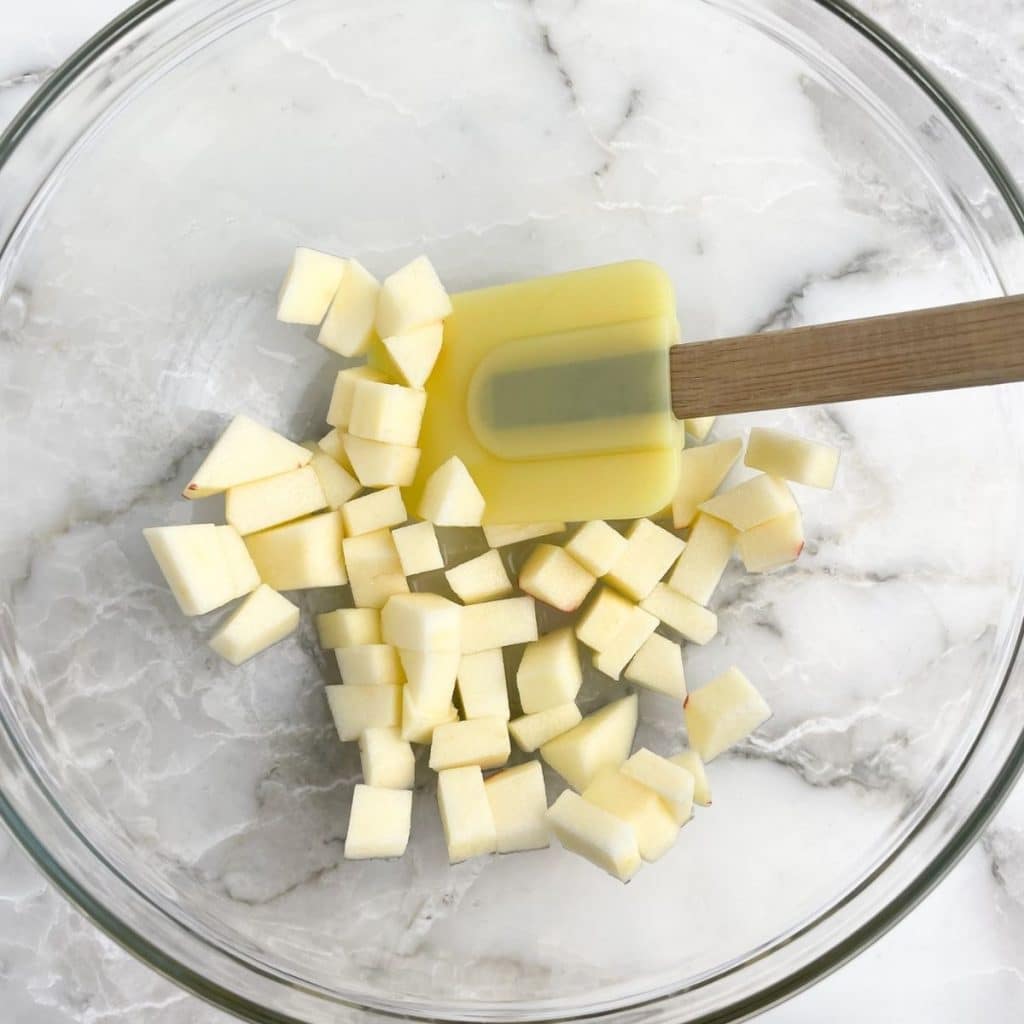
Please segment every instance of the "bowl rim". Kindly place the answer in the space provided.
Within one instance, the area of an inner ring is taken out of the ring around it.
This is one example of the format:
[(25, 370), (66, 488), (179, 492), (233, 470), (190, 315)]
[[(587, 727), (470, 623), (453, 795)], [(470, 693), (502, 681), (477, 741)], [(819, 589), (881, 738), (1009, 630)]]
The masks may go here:
[[(1023, 732), (976, 805), (933, 857), (900, 892), (845, 938), (765, 987), (694, 1019), (692, 1024), (721, 1024), (758, 1014), (794, 996), (841, 967), (879, 939), (922, 901), (970, 849), (1024, 772), (1024, 736)], [(105, 935), (143, 963), (204, 1002), (247, 1021), (263, 1024), (304, 1024), (303, 1019), (275, 1010), (211, 980), (147, 938), (110, 908), (51, 855), (0, 785), (0, 821), (56, 890)], [(854, 30), (909, 78), (947, 118), (983, 168), (1024, 237), (1024, 199), (1006, 165), (970, 115), (917, 56), (888, 31), (848, 0), (811, 0), (814, 4)], [(153, 17), (175, 5), (180, 0), (138, 0), (83, 43), (40, 86), (0, 134), (0, 172), (34, 125), (112, 45)], [(409, 1020), (408, 1010), (371, 1007), (335, 996), (336, 1004), (384, 1019)], [(628, 1005), (629, 1011), (651, 1010), (682, 993), (671, 990)], [(51, 808), (99, 860), (116, 870), (51, 800)], [(1018, 631), (1001, 689), (1024, 647), (1024, 623)], [(601, 1019), (611, 1008), (587, 1010), (558, 1020)], [(7, 721), (2, 721), (5, 742), (21, 748)], [(48, 792), (30, 764), (21, 762), (49, 799)], [(928, 815), (912, 830), (911, 837), (928, 819)], [(260, 970), (251, 963), (245, 963), (246, 970)]]

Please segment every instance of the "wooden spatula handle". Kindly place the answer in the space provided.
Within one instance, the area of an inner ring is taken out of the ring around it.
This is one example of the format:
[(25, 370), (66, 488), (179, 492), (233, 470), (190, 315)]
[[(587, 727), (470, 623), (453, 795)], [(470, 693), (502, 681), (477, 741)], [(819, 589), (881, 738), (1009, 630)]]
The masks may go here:
[(1018, 295), (903, 313), (675, 346), (670, 354), (673, 409), (678, 419), (844, 401), (995, 384), (1024, 380), (1024, 296)]

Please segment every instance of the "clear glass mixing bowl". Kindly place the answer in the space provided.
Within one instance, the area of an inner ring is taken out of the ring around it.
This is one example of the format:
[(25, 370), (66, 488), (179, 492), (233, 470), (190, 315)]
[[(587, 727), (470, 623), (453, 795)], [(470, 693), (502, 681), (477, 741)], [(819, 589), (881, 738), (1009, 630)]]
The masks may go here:
[[(658, 260), (677, 281), (680, 318), (690, 339), (911, 307), (1024, 289), (1021, 205), (997, 160), (955, 106), (895, 43), (843, 4), (788, 0), (603, 2), (152, 0), (129, 11), (61, 68), (0, 141), (0, 356), (3, 366), (1, 814), (52, 881), (114, 938), (181, 984), (249, 1020), (317, 1022), (407, 1017), (516, 1021), (584, 1016), (650, 1022), (734, 1019), (786, 996), (862, 948), (915, 903), (975, 837), (1022, 762), (1021, 592), (1022, 396), (1017, 387), (758, 416), (841, 444), (846, 454), (835, 493), (803, 494), (810, 544), (799, 566), (760, 578), (731, 572), (719, 593), (720, 637), (685, 653), (691, 682), (736, 661), (758, 682), (776, 714), (751, 742), (711, 766), (716, 805), (687, 827), (675, 851), (624, 888), (560, 850), (447, 866), (427, 776), (416, 796), (411, 854), (398, 863), (346, 863), (340, 855), (357, 756), (334, 741), (321, 688), (333, 670), (309, 630), (235, 671), (204, 646), (214, 623), (181, 618), (139, 536), (142, 526), (211, 515), (176, 495), (227, 417), (241, 409), (299, 437), (319, 429), (336, 361), (297, 330), (274, 323), (274, 291), (294, 243), (356, 254), (381, 273), (425, 249), (453, 289), (635, 256)], [(679, 747), (679, 707), (644, 698), (641, 740), (661, 750)], [(615, 690), (589, 679), (585, 699), (595, 705)], [(313, 608), (341, 602), (332, 594), (303, 598)], [(720, 421), (721, 437), (745, 426)]]

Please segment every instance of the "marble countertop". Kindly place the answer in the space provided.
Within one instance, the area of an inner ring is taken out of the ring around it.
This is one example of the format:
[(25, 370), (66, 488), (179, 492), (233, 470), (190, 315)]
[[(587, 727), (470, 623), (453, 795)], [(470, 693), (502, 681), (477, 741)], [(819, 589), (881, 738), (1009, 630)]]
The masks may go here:
[[(1020, 1020), (1024, 999), (1024, 787), (1022, 783), (969, 854), (911, 915), (860, 957), (808, 991), (761, 1017), (770, 1024), (828, 1021), (843, 1024), (875, 1018), (906, 1024), (940, 1024), (979, 1019), (995, 1024)], [(172, 986), (105, 938), (55, 893), (8, 837), (0, 831), (0, 1000), (4, 1020), (17, 1024), (145, 1022), (149, 1024), (214, 1024), (229, 1018)], [(1024, 0), (864, 0), (863, 6), (923, 58), (973, 115), (1023, 185), (1024, 179)], [(0, 18), (0, 126), (6, 123), (64, 57), (123, 6), (119, 0), (13, 0)]]

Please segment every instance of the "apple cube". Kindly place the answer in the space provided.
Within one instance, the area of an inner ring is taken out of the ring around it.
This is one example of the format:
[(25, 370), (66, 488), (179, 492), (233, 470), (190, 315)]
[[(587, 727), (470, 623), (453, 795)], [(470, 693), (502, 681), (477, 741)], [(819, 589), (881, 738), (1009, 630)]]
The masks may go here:
[(229, 525), (215, 527), (224, 559), (226, 574), (230, 584), (232, 598), (242, 596), (257, 588), (261, 581), (256, 567), (241, 536), (235, 528)]
[(462, 609), (454, 603), (439, 595), (430, 593), (397, 594), (386, 603), (381, 616), (382, 634), (384, 641), (404, 650), (421, 651), (460, 651), (461, 643)]
[(187, 616), (203, 614), (223, 605), (237, 596), (235, 582), (230, 573), (223, 545), (218, 534), (218, 527), (212, 524), (190, 524), (177, 526), (148, 528), (142, 532), (182, 612)]
[(388, 644), (366, 644), (335, 649), (335, 653), (343, 683), (357, 685), (400, 685), (405, 683), (405, 675), (396, 650)]
[(747, 466), (771, 475), (810, 486), (831, 490), (834, 485), (839, 461), (839, 449), (830, 445), (811, 441), (777, 430), (762, 428), (752, 428), (744, 461)]
[(335, 428), (322, 437), (319, 441), (314, 443), (321, 451), (334, 461), (350, 475), (354, 472), (344, 446), (344, 441), (347, 435), (341, 428)]
[(402, 649), (398, 653), (407, 681), (407, 689), (416, 706), (431, 715), (444, 716), (451, 704), (461, 657), (459, 651), (419, 651)]
[(673, 534), (646, 519), (636, 520), (626, 536), (627, 544), (621, 555), (604, 577), (606, 582), (637, 602), (648, 596), (660, 580), (664, 577), (685, 547), (684, 542)]
[(450, 862), (455, 863), (477, 856), (495, 852), (497, 848), (496, 827), (487, 797), (481, 768), (474, 765), (443, 770), (438, 775), (437, 799)]
[(437, 726), (432, 735), (429, 765), (435, 771), (478, 764), (481, 768), (495, 768), (507, 763), (511, 750), (507, 722), (497, 717), (491, 717), (450, 723)]
[(362, 365), (339, 371), (336, 376), (331, 399), (326, 417), (326, 422), (340, 431), (346, 430), (350, 421), (356, 382), (387, 383), (387, 377), (382, 373), (368, 366)]
[(230, 488), (225, 495), (225, 518), (240, 534), (245, 535), (300, 518), (326, 507), (327, 501), (317, 476), (310, 465), (280, 475)]
[(317, 340), (323, 346), (345, 357), (354, 357), (366, 354), (373, 336), (373, 328), (380, 285), (376, 278), (371, 274), (356, 260), (349, 258), (345, 263), (345, 269), (340, 282), (320, 327)]
[(444, 561), (433, 524), (422, 522), (405, 526), (393, 531), (392, 537), (397, 550), (403, 573), (407, 576), (443, 569)]
[(600, 651), (594, 652), (593, 665), (599, 671), (613, 679), (618, 679), (626, 667), (643, 645), (654, 633), (659, 622), (656, 617), (634, 605), (621, 629), (613, 635)]
[(804, 535), (802, 517), (798, 510), (767, 521), (738, 535), (738, 547), (741, 558), (748, 572), (766, 572), (797, 560), (804, 547)]
[(299, 609), (280, 594), (263, 584), (246, 597), (239, 607), (209, 641), (210, 647), (233, 665), (238, 665), (279, 641), (297, 629), (299, 621)]
[(357, 379), (353, 388), (351, 412), (347, 431), (355, 436), (390, 444), (413, 447), (417, 445), (426, 402), (426, 393), (398, 385)]
[(327, 507), (335, 511), (349, 501), (361, 490), (361, 484), (342, 465), (317, 445), (310, 464), (324, 493)]
[(699, 441), (703, 441), (708, 435), (715, 421), (716, 416), (707, 416), (709, 417), (688, 418), (684, 420), (685, 431)]
[(517, 745), (525, 752), (533, 752), (579, 724), (583, 718), (576, 703), (573, 701), (538, 712), (522, 716), (509, 722), (509, 730)]
[(641, 858), (648, 862), (656, 861), (672, 847), (678, 834), (679, 826), (672, 812), (658, 794), (614, 768), (605, 768), (598, 773), (582, 794), (584, 800), (601, 808), (627, 823), (633, 829)]
[(585, 569), (595, 577), (603, 577), (622, 556), (628, 544), (627, 540), (606, 522), (598, 520), (582, 524), (565, 546), (566, 552)]
[(465, 720), (496, 717), (508, 722), (510, 715), (504, 660), (501, 649), (494, 649), (461, 656), (457, 677), (459, 699)]
[(344, 259), (320, 251), (298, 246), (293, 253), (292, 260), (278, 294), (277, 319), (282, 322), (306, 325), (317, 325), (322, 321), (345, 275), (346, 263)]
[(453, 456), (434, 471), (425, 482), (418, 510), (420, 518), (440, 526), (481, 526), (485, 505), (485, 501), (468, 470), (458, 457)]
[(649, 789), (661, 797), (672, 814), (677, 825), (685, 824), (691, 818), (695, 784), (694, 776), (684, 768), (645, 748), (641, 748), (625, 761), (621, 769), (622, 774)]
[(717, 616), (712, 612), (664, 584), (659, 584), (650, 596), (641, 603), (641, 608), (655, 616), (686, 639), (701, 645), (705, 644), (717, 634)]
[(703, 762), (698, 754), (691, 750), (685, 750), (680, 753), (672, 756), (669, 760), (689, 772), (694, 779), (693, 801), (703, 806), (711, 806), (711, 793)]
[(400, 725), (402, 714), (402, 687), (395, 685), (388, 686), (343, 684), (326, 686), (326, 692), (330, 710), (341, 741), (357, 740), (368, 727), (395, 727)]
[(748, 736), (771, 716), (770, 707), (740, 670), (733, 667), (698, 690), (690, 693), (684, 703), (685, 720), (690, 743), (703, 762), (708, 762)]
[(795, 499), (785, 482), (777, 477), (761, 474), (702, 503), (700, 509), (712, 516), (725, 521), (741, 531), (746, 531), (769, 520), (798, 509)]
[(234, 418), (198, 468), (183, 493), (186, 498), (197, 499), (220, 493), (231, 487), (283, 473), (307, 465), (313, 457), (309, 451), (245, 416), (239, 415)]
[(317, 615), (316, 622), (321, 648), (333, 649), (382, 643), (379, 612), (374, 609), (343, 608)]
[(668, 581), (670, 587), (702, 605), (707, 605), (731, 557), (738, 535), (736, 530), (727, 523), (705, 514), (699, 514), (693, 526), (686, 547), (680, 557)]
[(572, 791), (566, 789), (549, 809), (546, 816), (549, 828), (564, 848), (583, 857), (622, 882), (628, 882), (642, 865), (635, 832), (629, 824), (595, 804), (587, 801)]
[(402, 698), (402, 715), (401, 734), (403, 739), (420, 744), (427, 744), (431, 742), (434, 729), (440, 725), (458, 720), (458, 712), (453, 704), (439, 712), (423, 709), (418, 706), (408, 686), (406, 686)]
[(344, 446), (354, 471), (361, 484), (367, 487), (408, 486), (414, 481), (421, 451), (417, 448), (372, 441), (346, 433), (344, 440)]
[(646, 688), (680, 700), (686, 697), (686, 686), (681, 647), (676, 643), (656, 633), (648, 637), (625, 669), (624, 674), (626, 679)]
[(245, 543), (263, 581), (277, 590), (291, 590), (344, 585), (348, 580), (342, 549), (343, 530), (341, 512), (326, 512), (318, 515), (245, 536)]
[(524, 651), (517, 673), (517, 687), (523, 711), (529, 715), (575, 700), (582, 683), (582, 673), (576, 637), (570, 626), (551, 633), (528, 645)]
[(409, 592), (408, 583), (403, 573), (397, 550), (389, 530), (380, 530), (356, 537), (345, 538), (342, 545), (346, 564), (348, 568), (354, 604), (360, 608), (381, 609), (391, 596)]
[(373, 532), (404, 523), (408, 517), (400, 491), (397, 487), (388, 487), (349, 501), (341, 510), (347, 536), (354, 537)]
[(566, 528), (565, 522), (548, 521), (536, 523), (513, 525), (484, 525), (483, 530), (488, 546), (493, 549), (508, 546), (539, 537), (563, 532)]
[(387, 788), (357, 783), (354, 790), (343, 856), (350, 860), (402, 857), (407, 848), (411, 827), (412, 793), (408, 789)]
[(499, 553), (493, 550), (461, 564), (445, 572), (445, 577), (452, 590), (464, 604), (470, 604), (493, 600), (511, 595), (514, 590)]
[(578, 621), (576, 627), (576, 635), (581, 642), (594, 650), (598, 650), (607, 645), (610, 639), (624, 627), (629, 620), (634, 604), (606, 587), (599, 590), (596, 596)]
[(535, 641), (538, 637), (535, 602), (531, 597), (517, 597), (467, 606), (462, 609), (462, 653), (467, 654)]
[(443, 320), (451, 313), (452, 307), (450, 299), (429, 259), (423, 254), (385, 279), (379, 296), (376, 318), (377, 331), (382, 338), (391, 337), (434, 322)]
[(409, 742), (401, 737), (400, 730), (394, 727), (366, 729), (358, 740), (362, 771), (365, 781), (369, 786), (393, 789), (412, 789), (415, 779), (415, 756)]
[(435, 365), (441, 350), (443, 339), (443, 325), (439, 322), (412, 329), (406, 333), (383, 338), (382, 347), (394, 376), (406, 386), (423, 389)]
[(613, 702), (582, 720), (578, 725), (540, 747), (542, 758), (575, 789), (582, 792), (603, 768), (619, 768), (630, 753), (637, 725), (638, 702), (635, 694)]
[(550, 842), (546, 818), (547, 806), (546, 792), (541, 764), (536, 760), (493, 774), (485, 782), (485, 790), (495, 824), (498, 853), (506, 853), (546, 848)]
[(733, 438), (700, 447), (684, 449), (681, 454), (679, 483), (672, 504), (673, 525), (678, 529), (689, 526), (697, 514), (699, 506), (713, 496), (737, 460), (742, 449), (741, 438)]
[(519, 586), (524, 592), (562, 611), (568, 612), (575, 611), (582, 603), (595, 584), (597, 579), (578, 563), (560, 547), (539, 543), (520, 570)]

